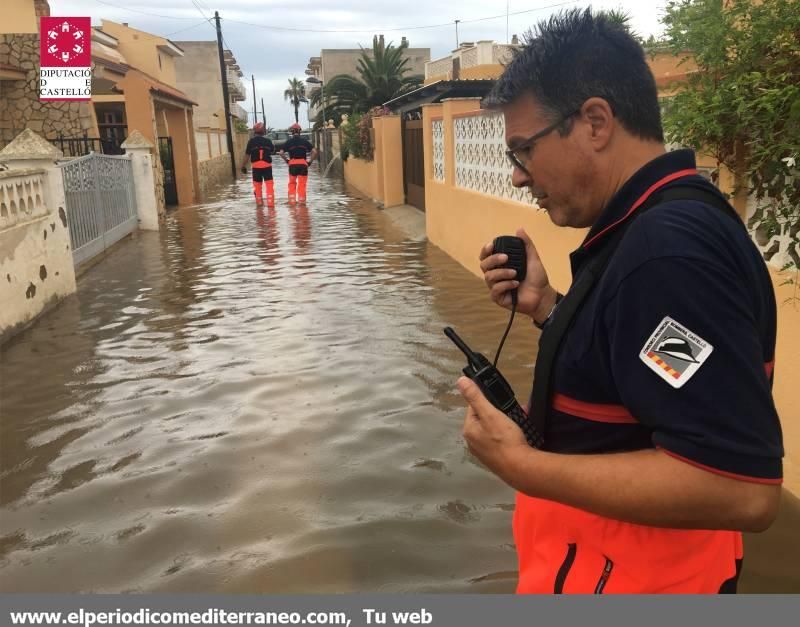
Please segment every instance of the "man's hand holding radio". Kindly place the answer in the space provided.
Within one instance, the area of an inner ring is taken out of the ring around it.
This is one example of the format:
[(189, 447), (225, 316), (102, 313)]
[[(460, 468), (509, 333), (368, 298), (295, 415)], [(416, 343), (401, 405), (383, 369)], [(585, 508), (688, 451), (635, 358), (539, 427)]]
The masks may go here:
[(522, 429), (489, 402), (475, 383), (466, 377), (461, 377), (458, 381), (458, 389), (468, 404), (463, 427), (463, 435), (471, 453), (498, 476), (510, 485), (514, 486), (515, 468), (514, 463), (518, 456), (529, 456), (534, 449), (528, 444)]
[(524, 241), (527, 258), (527, 274), (521, 283), (514, 279), (516, 272), (512, 269), (501, 268), (507, 262), (507, 256), (502, 254), (497, 255), (493, 254), (493, 244), (489, 243), (482, 247), (479, 257), (481, 261), (480, 266), (493, 301), (505, 309), (512, 309), (511, 289), (518, 288), (518, 301), (517, 310), (540, 322), (546, 319), (556, 302), (557, 292), (550, 284), (547, 274), (532, 240), (522, 228), (515, 234)]

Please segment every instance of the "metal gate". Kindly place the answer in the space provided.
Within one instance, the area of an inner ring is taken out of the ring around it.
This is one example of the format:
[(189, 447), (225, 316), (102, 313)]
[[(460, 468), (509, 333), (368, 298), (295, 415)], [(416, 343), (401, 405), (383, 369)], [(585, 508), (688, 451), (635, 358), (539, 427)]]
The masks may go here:
[(164, 183), (165, 205), (178, 205), (178, 198), (177, 185), (175, 176), (174, 155), (172, 137), (158, 137), (159, 151), (161, 161), (164, 174)]
[(110, 156), (93, 153), (60, 164), (64, 184), (73, 260), (76, 266), (100, 253), (137, 228), (138, 220), (131, 156)]
[(424, 164), (423, 124), (421, 120), (408, 120), (403, 122), (403, 159), (404, 187), (407, 203), (425, 211), (425, 187)]

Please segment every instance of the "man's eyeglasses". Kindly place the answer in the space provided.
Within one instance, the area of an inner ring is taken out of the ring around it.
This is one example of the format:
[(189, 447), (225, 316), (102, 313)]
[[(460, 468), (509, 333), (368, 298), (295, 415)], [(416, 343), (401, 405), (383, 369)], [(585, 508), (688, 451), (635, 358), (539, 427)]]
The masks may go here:
[(561, 125), (570, 118), (580, 112), (580, 108), (562, 117), (558, 121), (536, 133), (513, 148), (506, 150), (505, 153), (509, 160), (515, 168), (518, 168), (524, 172), (529, 174), (524, 163), (530, 159), (536, 141), (546, 136)]

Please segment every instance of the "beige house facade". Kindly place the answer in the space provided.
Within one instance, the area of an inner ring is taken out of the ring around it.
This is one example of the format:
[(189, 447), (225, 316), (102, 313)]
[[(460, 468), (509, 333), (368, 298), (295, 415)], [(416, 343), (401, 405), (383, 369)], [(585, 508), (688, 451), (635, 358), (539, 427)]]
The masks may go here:
[(239, 103), (246, 101), (247, 94), (242, 79), (243, 73), (231, 50), (224, 50), (225, 77), (220, 69), (218, 46), (215, 41), (179, 41), (175, 44), (183, 50), (184, 55), (176, 59), (177, 87), (197, 104), (193, 117), (195, 142), (197, 151), (200, 191), (202, 197), (207, 196), (210, 190), (221, 183), (232, 181), (231, 165), (227, 141), (227, 131), (222, 83), (223, 79), (227, 82), (230, 101), (229, 106), (234, 143), (234, 155), (238, 170), (249, 134), (243, 130), (248, 124), (248, 113)]
[(118, 139), (137, 129), (145, 138), (156, 146), (162, 169), (164, 202), (167, 206), (193, 204), (200, 198), (200, 186), (193, 116), (197, 103), (177, 87), (176, 59), (184, 56), (183, 50), (171, 40), (130, 27), (125, 23), (102, 20), (101, 26), (93, 31), (93, 57), (100, 72), (96, 72), (93, 99), (100, 133), (107, 139), (113, 136)]

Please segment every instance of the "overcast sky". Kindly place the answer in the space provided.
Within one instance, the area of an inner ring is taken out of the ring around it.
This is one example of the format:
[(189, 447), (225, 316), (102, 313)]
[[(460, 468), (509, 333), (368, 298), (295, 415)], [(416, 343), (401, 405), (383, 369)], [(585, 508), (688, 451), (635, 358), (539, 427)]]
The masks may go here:
[[(614, 0), (563, 2), (556, 0), (494, 0), (340, 0), (332, 1), (294, 0), (49, 0), (53, 16), (91, 16), (93, 24), (99, 25), (102, 18), (127, 23), (132, 27), (177, 40), (215, 40), (214, 28), (205, 21), (202, 14), (212, 18), (215, 9), (221, 14), (224, 38), (243, 70), (249, 91), (251, 74), (255, 75), (258, 100), (264, 98), (268, 125), (282, 129), (293, 122), (293, 109), (282, 97), (289, 77), (304, 78), (309, 57), (319, 55), (321, 48), (354, 48), (371, 45), (372, 34), (382, 33), (397, 45), (405, 35), (413, 47), (430, 47), (432, 60), (448, 55), (456, 45), (455, 19), (459, 19), (458, 32), (460, 41), (494, 40), (503, 43), (514, 34), (522, 34), (534, 23), (557, 11), (572, 7), (618, 8), (630, 13), (634, 30), (644, 37), (662, 32), (659, 22), (666, 1)], [(302, 104), (301, 123), (307, 125), (307, 115)], [(252, 93), (243, 107), (252, 111)]]

